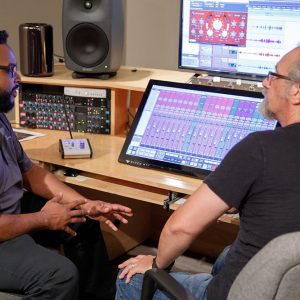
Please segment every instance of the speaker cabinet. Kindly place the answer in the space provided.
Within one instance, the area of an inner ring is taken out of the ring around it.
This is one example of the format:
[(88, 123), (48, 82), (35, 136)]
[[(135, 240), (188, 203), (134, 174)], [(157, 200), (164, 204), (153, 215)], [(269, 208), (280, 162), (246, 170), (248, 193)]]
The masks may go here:
[(98, 77), (105, 79), (115, 75), (121, 64), (123, 51), (124, 31), (124, 27), (123, 0), (63, 0), (63, 42), (65, 61), (66, 67), (74, 71), (73, 77)]

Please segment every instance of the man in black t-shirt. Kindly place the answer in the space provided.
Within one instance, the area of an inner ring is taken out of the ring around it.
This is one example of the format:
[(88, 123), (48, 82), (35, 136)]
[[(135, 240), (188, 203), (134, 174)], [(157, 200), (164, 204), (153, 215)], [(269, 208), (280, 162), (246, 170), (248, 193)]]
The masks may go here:
[[(205, 179), (203, 184), (189, 197), (188, 201), (174, 213), (167, 222), (161, 234), (156, 258), (142, 255), (128, 260), (120, 265), (121, 270), (117, 284), (117, 299), (129, 299), (126, 295), (134, 299), (139, 299), (142, 276), (136, 273), (142, 274), (153, 266), (160, 268), (167, 268), (180, 255), (184, 252), (197, 237), (201, 233), (231, 207), (237, 208), (240, 213), (240, 229), (237, 237), (232, 246), (225, 251), (214, 266), (212, 274), (194, 274), (171, 273), (173, 277), (190, 290), (196, 299), (226, 299), (231, 286), (234, 280), (246, 263), (265, 245), (274, 238), (282, 234), (300, 230), (300, 182), (299, 178), (300, 156), (300, 46), (284, 56), (276, 66), (276, 72), (270, 72), (263, 82), (265, 99), (262, 105), (261, 110), (266, 117), (277, 119), (282, 127), (272, 131), (257, 132), (249, 135), (232, 149), (223, 160), (219, 167)], [(154, 299), (166, 299), (165, 295), (159, 289), (155, 294)]]

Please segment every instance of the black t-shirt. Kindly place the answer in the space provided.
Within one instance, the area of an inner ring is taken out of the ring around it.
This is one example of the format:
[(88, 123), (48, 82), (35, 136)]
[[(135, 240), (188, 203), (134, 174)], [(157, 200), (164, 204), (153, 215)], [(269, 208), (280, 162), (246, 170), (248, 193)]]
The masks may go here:
[(235, 278), (247, 262), (268, 242), (279, 235), (300, 230), (300, 122), (289, 126), (272, 131), (256, 132), (249, 135), (232, 149), (223, 160), (219, 167), (205, 179), (205, 183), (221, 198), (231, 207), (239, 208), (240, 214), (240, 228), (239, 233), (226, 258), (224, 267), (218, 275), (214, 277), (208, 287), (208, 299), (226, 299), (230, 288)]
[(26, 172), (32, 167), (32, 163), (23, 150), (13, 131), (9, 122), (4, 114), (0, 113), (0, 214), (4, 213), (8, 214), (15, 213), (20, 213), (20, 200), (23, 195), (23, 184), (22, 173)]

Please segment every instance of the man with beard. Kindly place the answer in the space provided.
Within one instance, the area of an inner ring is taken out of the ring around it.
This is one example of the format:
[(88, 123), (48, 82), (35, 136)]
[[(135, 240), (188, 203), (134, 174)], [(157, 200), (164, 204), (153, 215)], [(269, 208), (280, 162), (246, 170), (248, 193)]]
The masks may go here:
[[(270, 241), (280, 235), (300, 230), (300, 187), (299, 180), (300, 158), (299, 152), (300, 146), (300, 46), (286, 54), (278, 63), (274, 72), (270, 72), (263, 82), (265, 100), (262, 105), (262, 111), (266, 117), (277, 119), (282, 126), (273, 131), (256, 132), (249, 135), (239, 143), (229, 152), (215, 171), (205, 178), (204, 182), (189, 198), (183, 205), (172, 214), (163, 229), (160, 238), (156, 257), (142, 255), (132, 258), (119, 265), (121, 269), (117, 283), (117, 299), (140, 299), (143, 274), (152, 267), (168, 269), (172, 264), (210, 224), (214, 222), (231, 207), (237, 208), (240, 213), (240, 229), (237, 237), (233, 244), (225, 249), (216, 261), (211, 274), (202, 273), (198, 274), (176, 273), (170, 274), (192, 293), (197, 300), (209, 299), (226, 299), (231, 286), (236, 277), (249, 260)], [(153, 299), (167, 299), (166, 295), (161, 291), (157, 289)]]
[[(24, 299), (77, 299), (79, 294), (81, 299), (113, 299), (115, 286), (113, 276), (99, 224), (99, 220), (103, 222), (113, 230), (117, 230), (113, 220), (127, 223), (126, 217), (133, 215), (131, 209), (118, 204), (111, 204), (101, 201), (94, 201), (86, 199), (76, 191), (65, 185), (51, 173), (33, 164), (26, 155), (16, 137), (4, 113), (13, 108), (20, 78), (16, 70), (16, 60), (12, 50), (7, 44), (8, 34), (4, 31), (0, 31), (0, 263), (0, 290), (24, 293)], [(43, 246), (56, 246), (63, 242), (65, 256)]]

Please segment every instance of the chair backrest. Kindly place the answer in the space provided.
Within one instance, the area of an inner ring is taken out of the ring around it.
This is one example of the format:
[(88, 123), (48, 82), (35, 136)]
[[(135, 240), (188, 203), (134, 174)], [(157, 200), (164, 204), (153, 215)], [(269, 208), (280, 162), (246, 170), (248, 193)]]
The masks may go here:
[(249, 261), (236, 278), (229, 292), (227, 300), (287, 300), (296, 300), (300, 299), (300, 287), (299, 283), (300, 279), (300, 232), (294, 232), (279, 236), (271, 241), (262, 249)]

